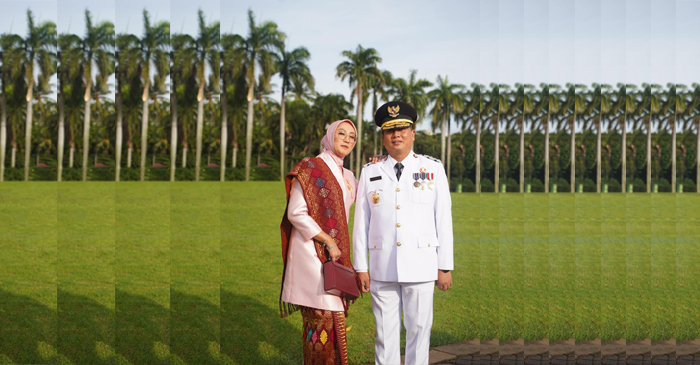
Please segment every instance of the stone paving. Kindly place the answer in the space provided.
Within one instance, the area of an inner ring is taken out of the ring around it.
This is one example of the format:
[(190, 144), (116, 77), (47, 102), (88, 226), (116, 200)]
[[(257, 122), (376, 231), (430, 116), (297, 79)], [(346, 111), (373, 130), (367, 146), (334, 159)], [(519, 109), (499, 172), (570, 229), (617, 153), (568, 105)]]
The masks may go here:
[(574, 338), (564, 341), (550, 341), (546, 339), (529, 342), (519, 339), (514, 341), (484, 340), (477, 339), (434, 348), (430, 352), (430, 365), (534, 365), (700, 365), (700, 339), (676, 343), (675, 339), (651, 343), (650, 339), (639, 341), (627, 341), (623, 339), (601, 343), (600, 339), (575, 342)]
[(455, 364), (462, 365), (581, 365), (700, 365), (700, 339), (676, 343), (675, 339), (651, 343), (650, 339), (629, 342), (624, 339), (602, 343), (599, 339), (577, 343), (572, 339), (550, 343), (547, 339), (524, 343), (522, 339), (514, 341), (483, 340), (479, 339), (435, 348), (430, 353), (430, 365), (439, 365)]

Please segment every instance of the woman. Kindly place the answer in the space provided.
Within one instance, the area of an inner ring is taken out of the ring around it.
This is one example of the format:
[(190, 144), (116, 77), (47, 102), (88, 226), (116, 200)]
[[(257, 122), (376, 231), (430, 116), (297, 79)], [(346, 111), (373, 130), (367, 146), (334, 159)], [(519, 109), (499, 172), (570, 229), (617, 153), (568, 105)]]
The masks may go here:
[(331, 124), (321, 142), (324, 150), (315, 158), (304, 158), (285, 178), (287, 197), (287, 207), (281, 224), (284, 267), (280, 300), (280, 311), (283, 318), (297, 310), (301, 311), (303, 319), (303, 356), (305, 365), (316, 365), (347, 364), (347, 352), (345, 320), (348, 303), (339, 297), (325, 292), (322, 271), (322, 263), (329, 259), (335, 260), (352, 269), (349, 250), (350, 240), (348, 228), (349, 210), (355, 199), (355, 193), (358, 182), (350, 171), (342, 167), (344, 158), (353, 150), (357, 137), (357, 130), (350, 120), (340, 120)]

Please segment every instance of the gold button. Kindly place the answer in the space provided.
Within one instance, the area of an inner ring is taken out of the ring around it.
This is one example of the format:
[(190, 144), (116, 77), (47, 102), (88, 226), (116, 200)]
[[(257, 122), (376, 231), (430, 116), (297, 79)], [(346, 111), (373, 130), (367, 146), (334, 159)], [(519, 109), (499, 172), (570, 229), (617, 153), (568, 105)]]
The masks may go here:
[(396, 224), (397, 227), (401, 227), (401, 224), (399, 223)]
[(397, 205), (397, 209), (396, 207), (397, 210), (400, 209), (400, 205)]
[(431, 246), (429, 242), (428, 245), (429, 248)]
[(399, 246), (400, 248), (401, 244), (400, 242), (399, 242), (397, 242), (397, 246)]
[(398, 188), (397, 187), (396, 192), (400, 192), (400, 188)]
[(376, 245), (374, 245), (375, 250), (376, 249)]

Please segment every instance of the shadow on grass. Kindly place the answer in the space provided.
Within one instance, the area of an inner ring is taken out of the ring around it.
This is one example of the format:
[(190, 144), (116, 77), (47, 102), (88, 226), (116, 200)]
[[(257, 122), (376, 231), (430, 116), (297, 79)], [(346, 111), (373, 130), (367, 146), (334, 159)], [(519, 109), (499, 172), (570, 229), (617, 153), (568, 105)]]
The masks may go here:
[[(233, 360), (237, 364), (297, 364), (302, 362), (301, 327), (295, 328), (285, 319), (280, 319), (280, 313), (277, 307), (271, 308), (268, 303), (264, 303), (245, 295), (236, 294), (222, 289), (221, 294), (221, 306), (222, 310), (221, 323), (222, 353)], [(294, 313), (293, 316), (300, 316), (300, 313)]]
[(20, 295), (0, 289), (0, 363), (35, 364), (46, 364), (55, 363), (56, 345), (57, 316), (56, 311), (25, 295)]
[(170, 294), (171, 307), (170, 312), (171, 365), (182, 364), (197, 365), (220, 364), (219, 345), (220, 312), (219, 307), (200, 297), (171, 289)]
[(125, 363), (123, 358), (132, 364), (170, 364), (169, 354), (170, 332), (170, 311), (158, 303), (141, 295), (135, 295), (125, 291), (116, 289), (116, 350), (119, 364)]
[(100, 303), (83, 295), (78, 295), (58, 288), (58, 333), (57, 346), (59, 354), (59, 363), (63, 364), (69, 362), (75, 364), (114, 364), (115, 315), (113, 311)]

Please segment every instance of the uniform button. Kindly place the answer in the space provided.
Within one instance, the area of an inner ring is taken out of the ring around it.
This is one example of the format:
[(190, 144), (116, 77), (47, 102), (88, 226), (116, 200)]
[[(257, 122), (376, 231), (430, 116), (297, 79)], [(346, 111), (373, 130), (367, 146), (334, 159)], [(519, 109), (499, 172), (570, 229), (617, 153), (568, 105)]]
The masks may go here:
[(397, 227), (401, 227), (401, 224), (399, 223), (396, 224)]
[(375, 250), (376, 249), (376, 245), (374, 245)]
[(430, 245), (432, 244), (428, 243), (428, 247), (432, 246)]
[(400, 192), (400, 188), (398, 188), (397, 187), (396, 192)]
[(396, 210), (400, 209), (400, 205), (397, 205), (396, 209), (398, 209)]
[(400, 242), (399, 242), (397, 242), (397, 246), (399, 246), (400, 248), (401, 244)]

